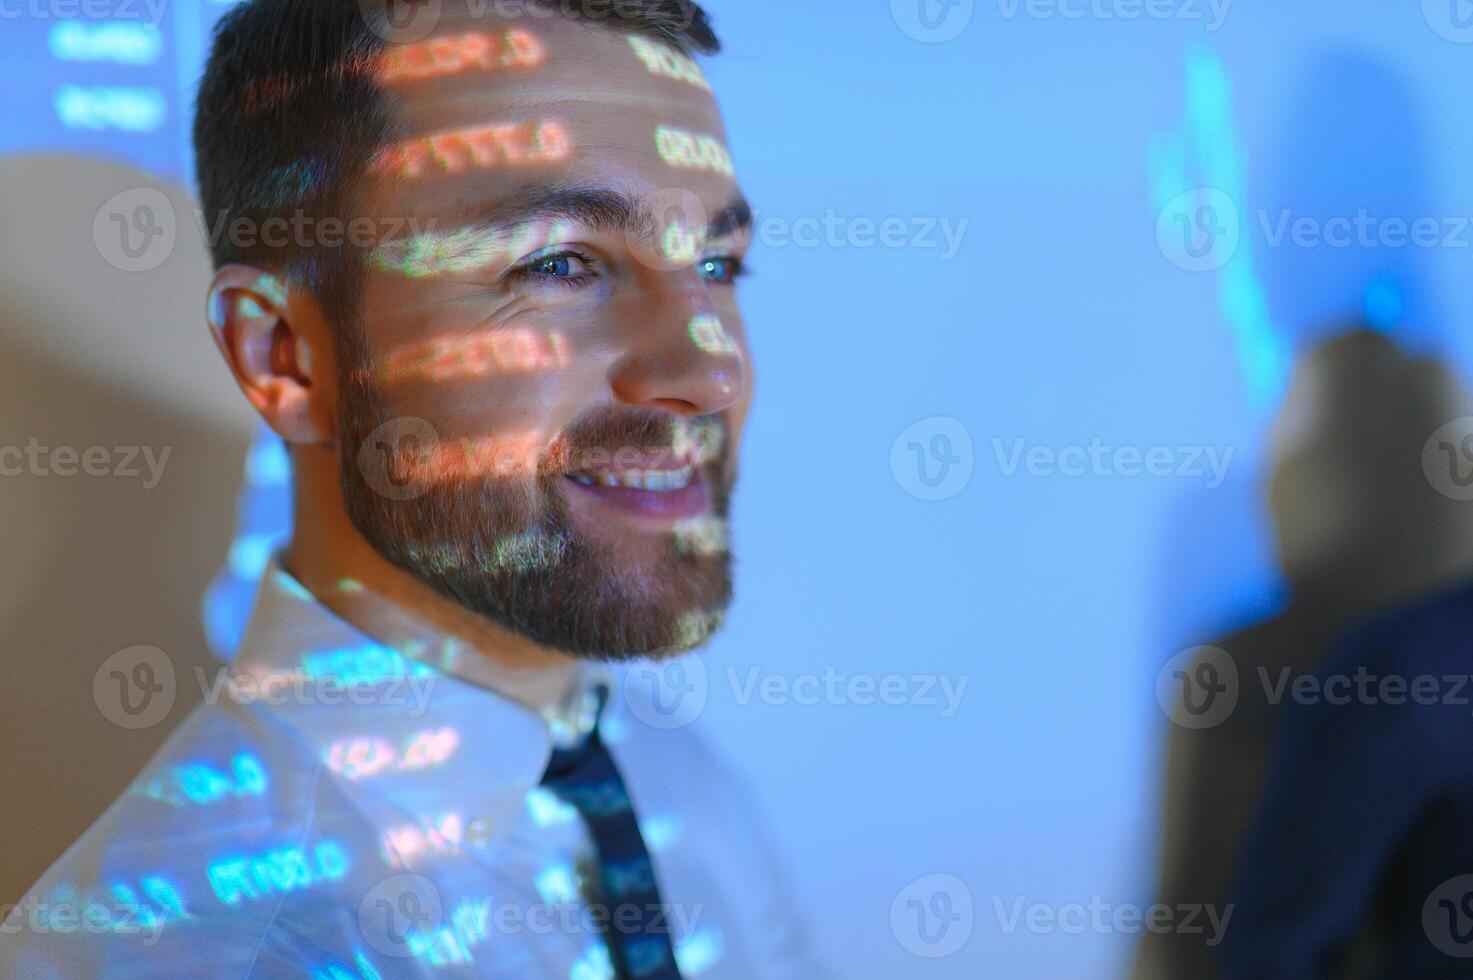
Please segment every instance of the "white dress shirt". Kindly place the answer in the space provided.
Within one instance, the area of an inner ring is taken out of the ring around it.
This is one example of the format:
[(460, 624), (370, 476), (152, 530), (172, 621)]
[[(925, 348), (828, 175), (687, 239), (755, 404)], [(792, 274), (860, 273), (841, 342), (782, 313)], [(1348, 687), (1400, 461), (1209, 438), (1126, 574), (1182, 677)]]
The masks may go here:
[(682, 976), (742, 980), (814, 976), (773, 861), (742, 791), (687, 726), (646, 725), (662, 708), (621, 669), (581, 665), (567, 697), (541, 713), (493, 691), (432, 649), (391, 649), (339, 619), (273, 562), (268, 568), (241, 649), (203, 704), (193, 710), (128, 790), (14, 907), (0, 928), (0, 976), (27, 978), (311, 978), (315, 980), (393, 980), (397, 978), (613, 978), (610, 955), (583, 884), (595, 867), (591, 842), (579, 814), (538, 785), (554, 746), (578, 737), (591, 725), (597, 684), (611, 687), (599, 727), (623, 774), (653, 862)]

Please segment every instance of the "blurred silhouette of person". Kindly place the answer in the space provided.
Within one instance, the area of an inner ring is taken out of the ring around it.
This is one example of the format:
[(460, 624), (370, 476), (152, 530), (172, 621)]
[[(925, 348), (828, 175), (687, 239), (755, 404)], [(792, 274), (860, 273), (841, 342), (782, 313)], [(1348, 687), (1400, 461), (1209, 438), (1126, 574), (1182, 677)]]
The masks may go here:
[[(1439, 587), (1469, 568), (1473, 534), (1461, 527), (1458, 503), (1438, 493), (1424, 477), (1419, 458), (1429, 435), (1457, 412), (1463, 398), (1446, 370), (1434, 360), (1409, 357), (1385, 336), (1360, 327), (1325, 343), (1299, 362), (1270, 440), (1274, 464), (1268, 494), (1279, 558), (1290, 596), (1282, 613), (1214, 642), (1237, 667), (1237, 703), (1223, 722), (1199, 730), (1174, 725), (1169, 738), (1159, 901), (1171, 905), (1211, 905), (1227, 920), (1225, 946), (1256, 913), (1248, 905), (1263, 900), (1234, 892), (1234, 874), (1244, 855), (1242, 840), (1261, 799), (1282, 711), (1287, 707), (1295, 678), (1315, 668), (1340, 633), (1356, 620)], [(1222, 977), (1211, 930), (1192, 935), (1184, 931), (1145, 936), (1135, 971), (1139, 977)], [(1292, 858), (1255, 849), (1250, 863), (1268, 874)], [(1190, 678), (1213, 655), (1204, 652), (1187, 672)]]
[[(1418, 461), (1428, 435), (1459, 412), (1462, 394), (1436, 361), (1414, 359), (1445, 320), (1424, 266), (1426, 250), (1392, 245), (1393, 220), (1408, 223), (1437, 211), (1429, 201), (1429, 143), (1415, 94), (1395, 69), (1360, 51), (1331, 48), (1307, 56), (1263, 166), (1253, 170), (1244, 222), (1264, 246), (1256, 269), (1275, 328), (1291, 348), (1303, 352), (1270, 435), (1270, 509), (1285, 599), (1267, 616), (1262, 600), (1227, 618), (1217, 603), (1216, 629), (1232, 631), (1214, 642), (1236, 665), (1238, 701), (1224, 722), (1197, 730), (1174, 724), (1168, 740), (1158, 901), (1170, 904), (1210, 904), (1229, 916), (1224, 946), (1251, 930), (1254, 897), (1234, 889), (1235, 871), (1245, 863), (1243, 838), (1259, 807), (1291, 683), (1336, 649), (1335, 639), (1355, 623), (1455, 579), (1473, 560), (1473, 528), (1463, 526), (1457, 503), (1435, 492)], [(1137, 952), (1136, 978), (1216, 977), (1225, 974), (1211, 934), (1146, 934)], [(1225, 549), (1212, 546), (1227, 533), (1201, 524), (1242, 525), (1243, 515), (1215, 494), (1210, 514), (1197, 512), (1176, 539), (1196, 542), (1190, 561), (1208, 568), (1216, 590), (1233, 583), (1233, 560), (1254, 528), (1239, 526)], [(1202, 622), (1203, 596), (1188, 565), (1170, 587), (1172, 623)], [(1309, 248), (1292, 236), (1296, 222), (1312, 218), (1322, 237)], [(1355, 976), (1357, 951), (1346, 949), (1336, 970)], [(1362, 326), (1345, 333), (1348, 310), (1362, 310)], [(1204, 651), (1186, 673), (1195, 678), (1213, 655)], [(1179, 607), (1196, 600), (1199, 615)], [(1396, 344), (1373, 331), (1394, 331)], [(1261, 851), (1249, 863), (1272, 860)]]
[[(1468, 690), (1473, 620), (1473, 581), (1442, 583), (1462, 562), (1467, 532), (1458, 492), (1467, 482), (1473, 420), (1440, 432), (1442, 424), (1467, 412), (1447, 412), (1429, 419), (1384, 461), (1387, 482), (1428, 499), (1421, 508), (1341, 506), (1354, 484), (1346, 472), (1341, 489), (1308, 483), (1302, 489), (1329, 494), (1330, 514), (1382, 548), (1312, 549), (1313, 567), (1326, 590), (1347, 584), (1342, 606), (1359, 599), (1368, 608), (1441, 584), (1440, 592), (1349, 630), (1296, 694), (1284, 697), (1278, 735), (1261, 798), (1237, 854), (1236, 917), (1222, 946), (1230, 977), (1462, 977), (1473, 971), (1473, 839), (1467, 833), (1473, 825), (1473, 693)], [(1435, 381), (1409, 383), (1406, 394), (1422, 409)], [(1328, 539), (1330, 519), (1304, 533), (1307, 546)], [(1380, 573), (1394, 588), (1377, 595), (1372, 580)]]

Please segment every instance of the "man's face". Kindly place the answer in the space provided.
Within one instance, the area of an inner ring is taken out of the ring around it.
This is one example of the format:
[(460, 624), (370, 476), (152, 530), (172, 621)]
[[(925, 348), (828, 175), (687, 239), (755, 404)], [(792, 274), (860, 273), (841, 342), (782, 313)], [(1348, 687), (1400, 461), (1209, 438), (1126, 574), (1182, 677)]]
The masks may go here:
[(363, 357), (342, 366), (342, 477), (350, 516), (377, 551), (455, 601), (543, 644), (575, 654), (617, 658), (687, 649), (707, 639), (730, 599), (727, 499), (753, 383), (732, 278), (741, 265), (748, 216), (733, 176), (718, 106), (695, 65), (664, 45), (602, 25), (556, 17), (504, 19), (446, 17), (425, 42), (390, 46), (379, 72), (399, 131), (371, 169), (354, 203), (358, 215), (409, 219), (404, 235), (372, 251), (359, 304)]

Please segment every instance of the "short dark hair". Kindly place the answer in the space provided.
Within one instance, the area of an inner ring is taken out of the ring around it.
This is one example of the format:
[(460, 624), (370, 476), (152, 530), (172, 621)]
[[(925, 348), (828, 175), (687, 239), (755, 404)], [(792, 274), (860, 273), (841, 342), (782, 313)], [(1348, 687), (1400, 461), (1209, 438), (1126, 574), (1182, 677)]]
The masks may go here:
[[(267, 220), (301, 214), (312, 221), (344, 217), (347, 191), (392, 134), (392, 123), (373, 70), (391, 32), (387, 6), (418, 0), (244, 0), (218, 23), (198, 96), (193, 131), (198, 187), (208, 229), (223, 229), (244, 218), (259, 229)], [(721, 47), (706, 12), (693, 0), (516, 0), (522, 7), (584, 20), (669, 43), (687, 53), (715, 54)], [(359, 254), (349, 247), (325, 249), (294, 242), (269, 248), (255, 234), (252, 247), (242, 247), (231, 234), (215, 234), (210, 244), (214, 265), (239, 262), (261, 266), (316, 291), (331, 317), (351, 319)]]

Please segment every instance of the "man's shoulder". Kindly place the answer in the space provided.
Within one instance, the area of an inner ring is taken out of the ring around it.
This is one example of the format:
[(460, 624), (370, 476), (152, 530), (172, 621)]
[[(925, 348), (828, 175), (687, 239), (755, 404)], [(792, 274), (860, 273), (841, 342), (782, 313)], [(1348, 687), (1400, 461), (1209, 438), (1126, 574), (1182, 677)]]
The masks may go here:
[(342, 857), (331, 840), (315, 833), (322, 793), (336, 791), (321, 778), (323, 767), (313, 754), (254, 715), (202, 704), (191, 713), (110, 807), (13, 906), (6, 907), (0, 934), (0, 975), (34, 977), (156, 977), (165, 965), (171, 975), (232, 978), (251, 975), (279, 906), (271, 893), (288, 891), (305, 876), (330, 874)]
[(1400, 603), (1352, 626), (1343, 633), (1334, 656), (1326, 661), (1325, 666), (1336, 671), (1350, 668), (1403, 672), (1459, 670), (1466, 673), (1470, 670), (1469, 638), (1473, 636), (1473, 579), (1464, 579), (1446, 585), (1433, 593)]

